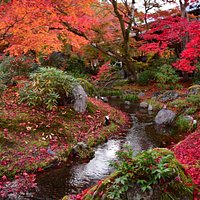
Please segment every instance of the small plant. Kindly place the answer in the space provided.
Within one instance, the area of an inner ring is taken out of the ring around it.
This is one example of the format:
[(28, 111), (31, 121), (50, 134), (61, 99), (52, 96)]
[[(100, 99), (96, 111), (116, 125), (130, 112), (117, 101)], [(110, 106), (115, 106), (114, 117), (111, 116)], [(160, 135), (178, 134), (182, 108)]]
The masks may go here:
[(198, 95), (191, 95), (186, 98), (186, 100), (187, 102), (192, 104), (194, 106), (200, 106), (200, 94), (196, 94)]
[(196, 64), (196, 70), (197, 68), (196, 73), (195, 71), (192, 81), (193, 79), (193, 83), (198, 84), (200, 84), (200, 62)]
[(0, 84), (0, 100), (4, 100), (2, 98), (3, 93), (6, 89), (7, 88), (6, 85), (5, 85), (1, 83)]
[(179, 131), (182, 132), (186, 132), (190, 130), (191, 130), (192, 126), (191, 122), (192, 124), (192, 122), (184, 116), (182, 115), (180, 115), (177, 120), (176, 123), (176, 125)]
[(77, 84), (77, 82), (74, 77), (71, 76), (62, 71), (55, 68), (49, 68), (51, 67), (45, 68), (43, 67), (38, 69), (39, 70), (35, 73), (31, 74), (31, 83), (26, 85), (20, 92), (20, 96), (21, 102), (26, 102), (30, 106), (43, 106), (50, 110), (55, 106), (56, 106), (59, 100), (59, 99), (63, 99), (68, 98), (71, 93), (72, 88)]
[(86, 92), (88, 94), (92, 96), (92, 95), (96, 94), (96, 90), (94, 86), (88, 81), (85, 79), (81, 78), (77, 78), (77, 80), (82, 86)]
[(168, 194), (172, 199), (176, 199), (179, 192), (181, 192), (187, 195), (192, 196), (192, 188), (185, 185), (188, 182), (192, 181), (184, 174), (182, 166), (178, 162), (171, 151), (164, 149), (157, 149), (140, 152), (134, 159), (133, 152), (130, 147), (126, 146), (125, 150), (117, 152), (118, 160), (111, 165), (116, 169), (119, 176), (116, 177), (110, 187), (108, 197), (111, 199), (124, 199), (124, 196), (129, 189), (129, 188), (133, 187), (134, 183), (140, 186), (143, 192), (155, 188), (160, 188), (162, 192), (162, 190), (167, 190)]
[(35, 70), (38, 66), (33, 60), (31, 57), (25, 56), (18, 57), (6, 56), (0, 64), (0, 75), (3, 79), (5, 84), (6, 84), (10, 83), (12, 78), (15, 76), (23, 75), (27, 76), (31, 71)]
[(180, 78), (179, 77), (176, 73), (175, 69), (170, 65), (165, 64), (159, 68), (155, 75), (157, 82), (159, 87), (166, 89), (170, 89), (170, 85), (172, 84), (176, 85), (178, 82)]
[(139, 85), (148, 85), (148, 84), (151, 79), (151, 72), (148, 70), (146, 70), (140, 73), (139, 74), (138, 81)]
[(139, 99), (137, 95), (133, 94), (128, 94), (123, 96), (123, 100), (130, 101), (135, 102), (133, 101), (138, 101)]
[(123, 92), (120, 90), (102, 90), (99, 92), (101, 96), (118, 96), (118, 97), (123, 95)]
[(186, 114), (191, 115), (195, 113), (195, 111), (196, 113), (198, 109), (196, 108), (198, 107), (192, 107), (188, 108), (185, 112)]
[(163, 107), (161, 103), (155, 99), (153, 98), (148, 100), (147, 99), (147, 103), (153, 107), (153, 109), (158, 110), (159, 110)]
[(184, 99), (177, 99), (175, 100), (171, 102), (170, 101), (168, 105), (171, 107), (176, 108), (180, 110), (182, 110), (182, 109), (187, 107), (188, 105), (187, 101)]
[(87, 111), (92, 114), (94, 114), (96, 112), (97, 108), (98, 107), (93, 104), (94, 103), (88, 102), (87, 105)]

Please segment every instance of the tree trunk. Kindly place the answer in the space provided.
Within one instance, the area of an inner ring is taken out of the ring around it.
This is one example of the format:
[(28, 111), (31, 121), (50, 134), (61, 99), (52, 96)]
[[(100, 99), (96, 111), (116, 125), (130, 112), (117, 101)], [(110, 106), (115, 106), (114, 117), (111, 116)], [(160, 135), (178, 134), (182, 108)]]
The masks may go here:
[(136, 82), (137, 80), (137, 73), (136, 69), (134, 65), (135, 64), (134, 61), (126, 61), (124, 62), (126, 73), (127, 71), (127, 78), (128, 78), (130, 82)]

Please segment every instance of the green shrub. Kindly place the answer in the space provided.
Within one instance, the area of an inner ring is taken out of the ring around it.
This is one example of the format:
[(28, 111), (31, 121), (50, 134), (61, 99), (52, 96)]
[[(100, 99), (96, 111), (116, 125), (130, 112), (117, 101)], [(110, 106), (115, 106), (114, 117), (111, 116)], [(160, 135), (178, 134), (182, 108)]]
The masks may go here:
[(200, 62), (196, 65), (197, 71), (195, 71), (193, 78), (194, 79), (192, 79), (194, 84), (200, 84)]
[(138, 101), (139, 99), (137, 95), (133, 94), (128, 94), (123, 96), (123, 100), (130, 101), (135, 102), (133, 101)]
[(5, 85), (0, 82), (0, 100), (2, 100), (2, 97), (3, 93), (6, 89), (7, 88), (6, 85)]
[(186, 132), (191, 130), (192, 126), (191, 121), (184, 116), (182, 115), (181, 115), (177, 118), (176, 125), (176, 126), (180, 132)]
[(96, 94), (96, 90), (94, 86), (92, 85), (94, 84), (92, 84), (88, 81), (85, 79), (81, 78), (77, 78), (77, 80), (82, 86), (86, 92), (87, 94), (91, 95), (91, 96)]
[(168, 105), (171, 107), (177, 108), (181, 110), (182, 109), (188, 106), (188, 102), (184, 99), (177, 99), (175, 100), (171, 102), (170, 101)]
[(200, 106), (200, 94), (196, 94), (198, 95), (191, 95), (186, 98), (186, 100), (187, 102), (192, 104), (194, 106)]
[(198, 107), (192, 107), (188, 108), (185, 112), (186, 114), (191, 115), (195, 113), (195, 111), (196, 113), (198, 109), (196, 108)]
[(102, 96), (118, 96), (118, 97), (123, 95), (123, 92), (120, 90), (100, 90), (99, 95)]
[(63, 99), (68, 98), (70, 94), (72, 89), (77, 83), (77, 82), (74, 77), (73, 77), (58, 69), (49, 67), (46, 68), (42, 67), (43, 68), (39, 68), (36, 72), (31, 74), (30, 79), (31, 77), (31, 82), (28, 84), (21, 90), (20, 95), (21, 102), (26, 102), (31, 106), (43, 106), (50, 110), (55, 106), (57, 105), (59, 99)]
[(139, 74), (138, 81), (139, 85), (148, 85), (148, 84), (151, 79), (151, 72), (148, 70), (146, 70), (140, 73)]
[(1, 78), (4, 82), (6, 84), (10, 83), (12, 78), (15, 76), (22, 75), (28, 75), (29, 73), (39, 67), (38, 66), (34, 61), (33, 61), (31, 57), (24, 56), (18, 57), (16, 57), (6, 56), (0, 64), (0, 76)]
[(166, 89), (170, 89), (170, 85), (173, 84), (177, 84), (180, 78), (179, 77), (176, 73), (175, 69), (169, 65), (165, 64), (159, 68), (155, 75), (157, 83), (158, 83), (159, 87)]
[(97, 108), (97, 106), (90, 102), (88, 102), (87, 105), (87, 111), (92, 114), (94, 114), (96, 112)]
[(109, 199), (124, 199), (124, 195), (125, 195), (129, 188), (133, 187), (133, 183), (137, 183), (140, 187), (143, 192), (155, 188), (159, 188), (162, 192), (165, 188), (167, 194), (161, 194), (169, 197), (166, 199), (176, 199), (180, 194), (184, 196), (188, 196), (192, 197), (192, 188), (185, 185), (191, 181), (184, 173), (183, 167), (175, 158), (175, 157), (171, 151), (164, 149), (157, 149), (144, 151), (140, 153), (134, 158), (133, 156), (133, 152), (130, 147), (126, 147), (126, 149), (117, 153), (118, 160), (111, 164), (115, 169), (117, 174), (119, 174), (112, 182), (112, 184), (108, 190), (109, 195)]

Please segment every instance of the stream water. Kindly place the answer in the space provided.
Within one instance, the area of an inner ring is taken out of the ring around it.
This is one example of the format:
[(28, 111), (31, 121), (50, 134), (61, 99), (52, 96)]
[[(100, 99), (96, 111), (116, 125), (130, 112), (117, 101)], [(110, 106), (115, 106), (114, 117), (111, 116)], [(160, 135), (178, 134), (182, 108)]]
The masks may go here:
[(84, 189), (94, 184), (99, 180), (103, 178), (111, 173), (113, 169), (109, 165), (110, 161), (116, 159), (115, 152), (122, 148), (123, 144), (128, 143), (134, 150), (135, 154), (140, 151), (155, 147), (164, 147), (170, 145), (171, 142), (177, 142), (179, 139), (176, 134), (170, 133), (171, 130), (156, 128), (153, 121), (154, 121), (155, 113), (139, 108), (137, 104), (132, 104), (128, 106), (121, 101), (117, 100), (110, 100), (108, 103), (130, 114), (132, 119), (132, 127), (128, 131), (126, 136), (122, 138), (116, 139), (110, 139), (105, 143), (96, 147), (95, 152), (94, 158), (87, 163), (80, 164), (80, 163), (75, 164), (71, 167), (67, 166), (62, 166), (61, 168), (51, 169), (45, 172), (38, 175), (37, 178), (38, 189), (33, 198), (29, 198), (27, 199), (42, 200), (57, 200), (61, 199), (64, 195), (69, 194), (73, 194), (81, 192)]

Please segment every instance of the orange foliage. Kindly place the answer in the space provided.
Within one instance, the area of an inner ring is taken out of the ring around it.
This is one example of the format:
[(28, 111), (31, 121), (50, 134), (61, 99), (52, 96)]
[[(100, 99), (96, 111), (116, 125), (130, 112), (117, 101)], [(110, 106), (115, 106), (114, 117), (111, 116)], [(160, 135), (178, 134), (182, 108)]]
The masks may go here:
[(9, 43), (9, 47), (7, 50), (13, 55), (17, 55), (25, 53), (29, 50), (32, 50), (46, 54), (56, 50), (61, 50), (63, 43), (63, 41), (72, 45), (76, 47), (87, 43), (87, 40), (83, 37), (77, 35), (68, 30), (68, 27), (66, 27), (66, 23), (78, 31), (87, 35), (87, 31), (93, 26), (95, 22), (94, 13), (92, 6), (95, 0), (86, 0), (82, 1), (78, 0), (34, 0), (36, 1), (28, 0), (14, 0), (8, 3), (2, 3), (0, 6), (0, 14), (1, 18), (0, 25), (0, 32), (1, 40), (5, 40)]

